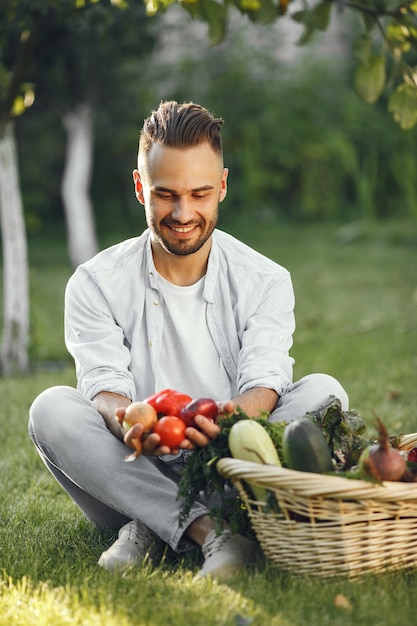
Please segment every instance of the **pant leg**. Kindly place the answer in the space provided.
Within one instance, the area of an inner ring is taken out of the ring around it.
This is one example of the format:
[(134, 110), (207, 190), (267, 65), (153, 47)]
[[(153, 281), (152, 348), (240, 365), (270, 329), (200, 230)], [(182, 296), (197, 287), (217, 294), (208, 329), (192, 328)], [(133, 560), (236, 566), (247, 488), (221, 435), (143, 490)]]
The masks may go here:
[[(102, 530), (118, 530), (124, 525), (132, 519), (119, 513), (96, 498), (92, 497), (85, 491), (80, 488), (55, 466), (50, 463), (43, 453), (38, 447), (36, 442), (34, 441), (40, 455), (46, 466), (54, 477), (60, 484), (89, 520)], [(33, 440), (33, 433), (30, 434)]]
[[(40, 455), (54, 476), (84, 513), (101, 527), (118, 524), (123, 525), (123, 520), (138, 519), (175, 550), (179, 547), (186, 525), (209, 511), (203, 502), (195, 502), (184, 526), (178, 526), (181, 503), (177, 498), (177, 485), (174, 479), (158, 470), (152, 457), (141, 456), (128, 464), (124, 460), (129, 451), (124, 444), (108, 430), (103, 419), (92, 403), (71, 387), (57, 386), (46, 390), (36, 398), (30, 409), (29, 429), (30, 435)], [(183, 540), (180, 550), (187, 547)]]
[(270, 416), (270, 421), (291, 421), (303, 416), (306, 412), (318, 410), (321, 405), (327, 401), (330, 395), (337, 397), (341, 402), (342, 410), (348, 410), (349, 400), (346, 392), (340, 383), (333, 377), (329, 375), (320, 373), (314, 373), (306, 376), (288, 386), (285, 392), (280, 398), (275, 409)]

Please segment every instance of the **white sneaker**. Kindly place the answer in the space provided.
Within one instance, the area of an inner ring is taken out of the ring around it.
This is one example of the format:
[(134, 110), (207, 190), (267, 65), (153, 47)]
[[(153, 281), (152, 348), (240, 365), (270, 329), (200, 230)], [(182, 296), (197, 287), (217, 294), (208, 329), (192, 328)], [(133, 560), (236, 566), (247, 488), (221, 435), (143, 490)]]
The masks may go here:
[(141, 564), (157, 540), (156, 536), (143, 524), (137, 520), (133, 520), (119, 529), (118, 538), (110, 548), (102, 553), (98, 561), (98, 565), (110, 571), (126, 569), (127, 567)]
[(211, 576), (219, 580), (228, 578), (231, 575), (246, 568), (260, 558), (262, 554), (259, 544), (238, 534), (233, 534), (228, 530), (224, 530), (221, 535), (217, 535), (215, 530), (211, 530), (208, 535), (202, 549), (205, 560), (203, 566), (196, 576), (198, 578), (207, 576)]

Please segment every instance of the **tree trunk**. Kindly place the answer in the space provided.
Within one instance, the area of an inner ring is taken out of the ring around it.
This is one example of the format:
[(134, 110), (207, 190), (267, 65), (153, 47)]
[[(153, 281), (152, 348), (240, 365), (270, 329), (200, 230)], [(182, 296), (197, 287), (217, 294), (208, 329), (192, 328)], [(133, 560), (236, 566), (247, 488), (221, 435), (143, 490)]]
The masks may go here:
[(72, 111), (65, 114), (63, 121), (67, 134), (66, 160), (61, 189), (61, 193), (64, 207), (67, 229), (69, 255), (74, 268), (95, 255), (99, 249), (96, 238), (93, 208), (89, 193), (92, 170), (93, 154), (93, 136), (91, 107), (86, 104), (80, 104)]
[(0, 366), (3, 374), (9, 374), (14, 371), (23, 372), (27, 371), (29, 366), (28, 355), (29, 315), (28, 260), (26, 234), (18, 171), (16, 147), (12, 122), (8, 122), (4, 128), (4, 132), (0, 134), (0, 210), (3, 253), (3, 309), (4, 313), (2, 342), (0, 354)]

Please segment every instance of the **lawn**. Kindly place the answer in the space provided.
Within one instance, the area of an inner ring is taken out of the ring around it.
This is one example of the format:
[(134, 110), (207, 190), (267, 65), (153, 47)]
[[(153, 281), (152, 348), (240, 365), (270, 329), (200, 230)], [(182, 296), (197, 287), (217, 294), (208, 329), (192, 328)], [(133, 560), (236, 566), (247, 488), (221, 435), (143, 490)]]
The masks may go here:
[[(123, 575), (113, 575), (96, 566), (97, 558), (113, 537), (92, 528), (47, 472), (29, 440), (26, 430), (28, 409), (34, 397), (47, 386), (74, 383), (74, 373), (62, 342), (62, 295), (70, 270), (62, 241), (46, 242), (38, 238), (30, 241), (32, 311), (31, 328), (32, 374), (0, 379), (0, 391), (3, 401), (1, 420), (3, 451), (0, 462), (0, 626), (62, 626), (67, 625), (97, 626), (185, 626), (236, 626), (388, 625), (414, 622), (417, 606), (415, 595), (417, 576), (413, 571), (364, 578), (357, 582), (288, 576), (268, 565), (237, 577), (228, 584), (192, 580), (198, 564), (193, 554), (180, 561), (167, 553), (158, 567), (147, 566)], [(375, 411), (393, 433), (417, 431), (417, 223), (322, 225), (255, 224), (234, 226), (233, 233), (291, 270), (296, 294), (297, 329), (294, 338), (295, 378), (316, 370), (331, 373), (341, 381), (350, 395), (351, 406), (362, 414), (372, 433)]]

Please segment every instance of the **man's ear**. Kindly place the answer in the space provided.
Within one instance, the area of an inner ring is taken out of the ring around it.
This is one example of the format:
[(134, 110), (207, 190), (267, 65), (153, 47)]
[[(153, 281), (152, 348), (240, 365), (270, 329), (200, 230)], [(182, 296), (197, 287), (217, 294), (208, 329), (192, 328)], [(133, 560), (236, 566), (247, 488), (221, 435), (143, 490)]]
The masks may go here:
[(137, 198), (138, 201), (142, 204), (144, 204), (143, 187), (140, 177), (140, 173), (136, 168), (133, 172), (133, 177), (135, 189), (135, 194)]
[(222, 202), (226, 196), (227, 192), (227, 186), (228, 168), (224, 168), (221, 183), (220, 191), (219, 202)]

